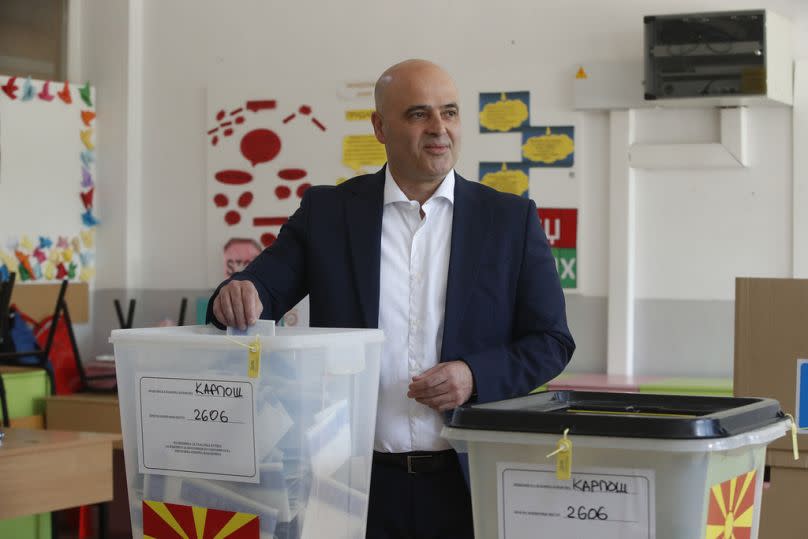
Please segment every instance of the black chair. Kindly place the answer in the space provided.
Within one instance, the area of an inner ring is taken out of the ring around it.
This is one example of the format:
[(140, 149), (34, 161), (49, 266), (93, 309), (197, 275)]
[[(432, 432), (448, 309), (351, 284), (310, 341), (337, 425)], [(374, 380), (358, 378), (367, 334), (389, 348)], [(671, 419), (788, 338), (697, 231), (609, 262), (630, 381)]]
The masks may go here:
[[(9, 278), (4, 281), (0, 281), (0, 353), (9, 353), (14, 351), (13, 343), (11, 342), (10, 331), (10, 315), (9, 311), (11, 295), (16, 277), (16, 273), (10, 273)], [(2, 414), (0, 426), (10, 427), (10, 420), (7, 401), (4, 384), (2, 376), (0, 376), (0, 414)]]
[[(136, 299), (130, 299), (129, 301), (127, 315), (126, 319), (124, 319), (120, 301), (115, 298), (114, 303), (120, 329), (132, 329), (134, 320), (133, 317), (136, 304)], [(187, 307), (187, 298), (183, 297), (181, 301), (180, 310), (177, 323), (178, 326), (183, 326), (184, 324)]]
[[(49, 378), (51, 395), (55, 393), (55, 382), (53, 370), (49, 362), (50, 353), (53, 345), (56, 328), (62, 313), (66, 308), (65, 296), (68, 284), (68, 280), (63, 280), (59, 290), (52, 318), (52, 322), (48, 332), (45, 347), (26, 351), (6, 351), (0, 352), (0, 365), (24, 366), (29, 367), (38, 367), (45, 370)], [(4, 342), (10, 341), (10, 300), (14, 284), (13, 273), (6, 282), (2, 290), (2, 294), (0, 306), (0, 324)], [(24, 357), (33, 357), (37, 359), (37, 364), (21, 363), (18, 361)], [(4, 412), (4, 424), (8, 426), (8, 415)]]

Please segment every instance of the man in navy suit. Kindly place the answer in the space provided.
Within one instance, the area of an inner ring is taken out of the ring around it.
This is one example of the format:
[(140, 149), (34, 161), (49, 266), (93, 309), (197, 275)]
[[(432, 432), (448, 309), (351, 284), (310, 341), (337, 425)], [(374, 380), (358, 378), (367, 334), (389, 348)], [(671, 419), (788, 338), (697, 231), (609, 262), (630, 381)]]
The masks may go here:
[(221, 324), (243, 328), (260, 318), (278, 319), (308, 293), (310, 300), (310, 322), (313, 327), (378, 327), (385, 330), (367, 530), (367, 538), (473, 538), (470, 496), (457, 455), (439, 435), (445, 413), (467, 402), (487, 402), (525, 394), (559, 374), (571, 358), (575, 346), (566, 323), (565, 304), (553, 256), (539, 222), (535, 204), (531, 200), (500, 193), (454, 173), (460, 147), (461, 132), (459, 100), (454, 82), (442, 68), (424, 60), (409, 60), (390, 67), (375, 84), (376, 110), (372, 117), (376, 138), (385, 146), (388, 164), (376, 174), (359, 176), (336, 187), (311, 187), (275, 242), (241, 272), (222, 284), (213, 296), (208, 316)]

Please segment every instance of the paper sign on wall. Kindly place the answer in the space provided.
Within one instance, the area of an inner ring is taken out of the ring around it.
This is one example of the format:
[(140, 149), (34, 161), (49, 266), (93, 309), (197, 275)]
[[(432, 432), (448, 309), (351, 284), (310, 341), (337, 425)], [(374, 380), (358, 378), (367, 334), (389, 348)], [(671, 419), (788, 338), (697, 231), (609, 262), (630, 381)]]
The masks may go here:
[(138, 375), (137, 407), (139, 472), (144, 473), (257, 483), (259, 479), (254, 425), (255, 407), (253, 385), (246, 379), (231, 377), (220, 377), (216, 379), (194, 379), (142, 374)]
[(499, 539), (526, 539), (535, 537), (538, 529), (545, 537), (597, 537), (601, 539), (652, 539), (655, 535), (655, 472), (649, 469), (635, 469), (580, 467), (574, 470), (570, 480), (558, 480), (554, 466), (523, 463), (497, 463)]

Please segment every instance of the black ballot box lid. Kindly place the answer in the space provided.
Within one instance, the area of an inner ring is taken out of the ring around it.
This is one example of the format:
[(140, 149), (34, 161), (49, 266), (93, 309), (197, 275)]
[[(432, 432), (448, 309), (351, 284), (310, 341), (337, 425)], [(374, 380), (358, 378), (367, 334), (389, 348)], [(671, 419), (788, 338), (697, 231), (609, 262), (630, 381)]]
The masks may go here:
[(522, 397), (482, 404), (468, 404), (454, 410), (449, 426), (457, 428), (515, 432), (560, 434), (569, 428), (569, 435), (583, 435), (638, 438), (696, 439), (729, 437), (763, 427), (781, 421), (785, 416), (777, 400), (766, 398), (744, 398), (574, 391), (545, 391)]

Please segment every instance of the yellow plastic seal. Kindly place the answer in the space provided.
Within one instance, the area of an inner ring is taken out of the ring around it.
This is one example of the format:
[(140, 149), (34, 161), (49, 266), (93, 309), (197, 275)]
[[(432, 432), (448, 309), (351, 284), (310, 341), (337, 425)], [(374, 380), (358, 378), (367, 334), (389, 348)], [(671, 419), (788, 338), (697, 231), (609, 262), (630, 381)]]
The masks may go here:
[(572, 442), (568, 437), (569, 427), (563, 431), (563, 437), (558, 442), (557, 449), (546, 456), (548, 458), (556, 455), (556, 475), (558, 480), (567, 480), (571, 479), (572, 449)]
[(789, 418), (791, 422), (791, 429), (792, 447), (794, 460), (799, 460), (798, 440), (797, 435), (797, 426), (796, 422), (794, 418), (791, 414), (784, 414)]
[(248, 352), (248, 378), (257, 378), (260, 373), (260, 365), (261, 343), (259, 335), (255, 335), (254, 339), (250, 344), (245, 344), (229, 337), (225, 336), (226, 339), (242, 347), (247, 348)]

